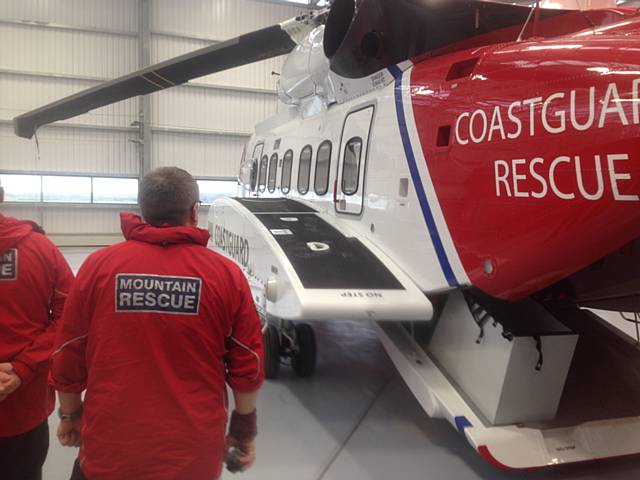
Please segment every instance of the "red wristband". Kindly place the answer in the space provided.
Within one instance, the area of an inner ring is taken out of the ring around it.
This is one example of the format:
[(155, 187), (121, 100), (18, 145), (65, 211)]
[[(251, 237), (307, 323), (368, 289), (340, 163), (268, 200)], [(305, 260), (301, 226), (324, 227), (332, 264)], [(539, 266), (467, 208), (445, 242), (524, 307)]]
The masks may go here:
[(235, 411), (232, 414), (229, 426), (229, 435), (239, 442), (249, 442), (254, 440), (257, 435), (257, 414), (255, 409), (252, 413), (243, 415)]

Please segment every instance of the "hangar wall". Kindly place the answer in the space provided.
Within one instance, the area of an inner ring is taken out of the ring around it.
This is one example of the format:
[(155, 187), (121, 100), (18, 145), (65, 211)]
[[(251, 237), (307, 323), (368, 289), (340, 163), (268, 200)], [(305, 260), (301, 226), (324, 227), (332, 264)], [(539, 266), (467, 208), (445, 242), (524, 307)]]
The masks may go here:
[[(3, 0), (0, 4), (0, 173), (25, 173), (123, 177), (137, 177), (146, 168), (177, 164), (203, 180), (230, 179), (236, 175), (243, 146), (255, 124), (277, 110), (276, 79), (271, 72), (280, 70), (283, 58), (274, 59), (195, 80), (189, 84), (151, 95), (144, 111), (140, 99), (127, 100), (39, 130), (38, 142), (19, 139), (13, 134), (11, 119), (25, 111), (153, 63), (291, 18), (301, 11), (301, 7), (251, 0), (90, 0)], [(58, 244), (103, 244), (117, 240), (119, 234), (118, 211), (132, 209), (122, 205), (70, 204), (33, 202), (2, 205), (3, 213), (32, 219), (42, 224)], [(142, 138), (144, 119), (141, 112), (151, 119)]]

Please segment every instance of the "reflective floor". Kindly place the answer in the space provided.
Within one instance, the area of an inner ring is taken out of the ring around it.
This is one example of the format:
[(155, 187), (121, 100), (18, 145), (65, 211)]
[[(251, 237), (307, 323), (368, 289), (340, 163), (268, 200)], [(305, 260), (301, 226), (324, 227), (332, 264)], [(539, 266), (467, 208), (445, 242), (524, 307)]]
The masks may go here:
[[(627, 480), (640, 478), (640, 459), (629, 459), (526, 474), (499, 471), (485, 463), (459, 434), (447, 422), (428, 418), (400, 378), (369, 324), (350, 322), (324, 322), (315, 325), (319, 346), (318, 371), (312, 380), (297, 379), (288, 367), (282, 367), (280, 380), (266, 382), (259, 401), (259, 420), (258, 459), (253, 469), (244, 475), (223, 474), (223, 479), (272, 480), (451, 480), (542, 478), (570, 480), (577, 479), (612, 479)], [(61, 447), (54, 440), (53, 429), (58, 422), (51, 418), (52, 443), (45, 469), (44, 480), (62, 480), (68, 478), (75, 452)], [(87, 255), (87, 250), (67, 249), (64, 253), (75, 270)]]

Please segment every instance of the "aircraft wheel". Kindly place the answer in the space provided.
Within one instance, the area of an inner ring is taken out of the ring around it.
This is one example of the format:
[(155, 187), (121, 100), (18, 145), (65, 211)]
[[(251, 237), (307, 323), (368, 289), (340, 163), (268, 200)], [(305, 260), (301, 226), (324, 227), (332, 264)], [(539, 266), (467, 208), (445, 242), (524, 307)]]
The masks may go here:
[(264, 360), (265, 364), (264, 366), (266, 378), (271, 379), (277, 378), (279, 374), (280, 364), (280, 334), (278, 328), (273, 325), (268, 325), (263, 335), (264, 351)]
[(295, 329), (299, 351), (292, 359), (292, 366), (295, 373), (301, 377), (309, 377), (314, 373), (316, 365), (316, 356), (317, 352), (315, 335), (312, 326), (305, 323), (295, 324)]

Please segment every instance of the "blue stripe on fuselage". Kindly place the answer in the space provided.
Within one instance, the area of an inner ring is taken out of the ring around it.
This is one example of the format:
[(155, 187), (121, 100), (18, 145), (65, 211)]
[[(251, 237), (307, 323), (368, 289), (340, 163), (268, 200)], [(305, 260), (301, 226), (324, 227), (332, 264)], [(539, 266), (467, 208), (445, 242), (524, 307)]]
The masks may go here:
[(403, 72), (395, 65), (388, 67), (390, 72), (395, 78), (395, 94), (396, 108), (399, 126), (403, 144), (409, 168), (426, 224), (440, 264), (446, 279), (450, 286), (455, 287), (458, 283), (446, 253), (435, 222), (417, 166), (406, 123), (403, 100), (402, 84)]

